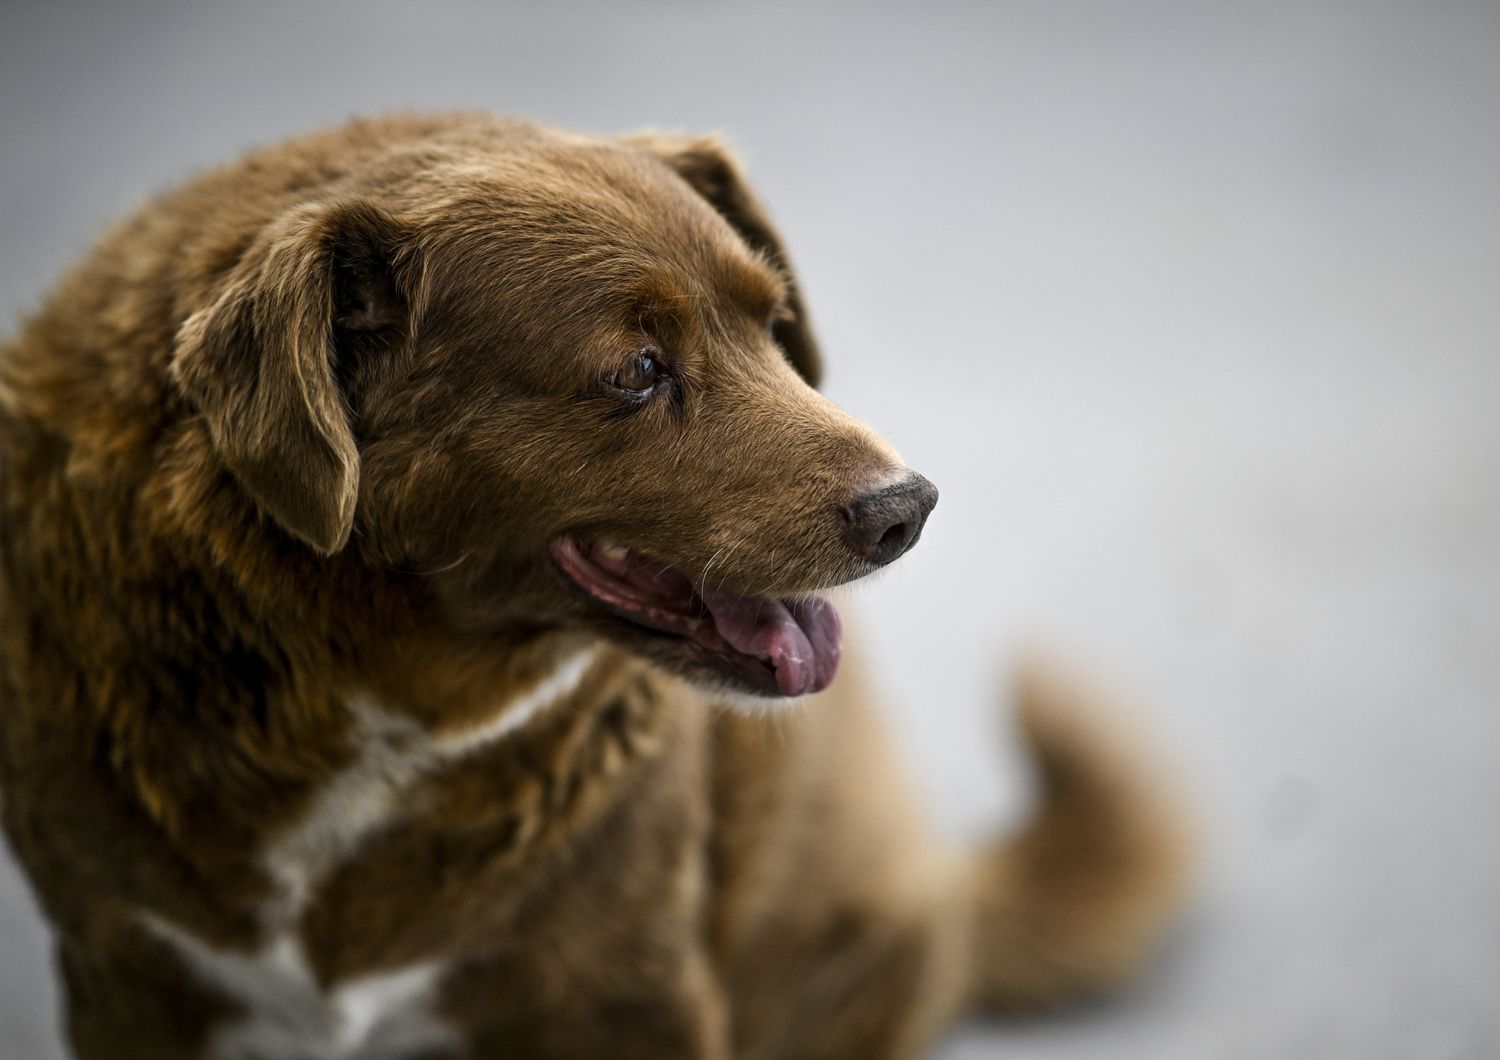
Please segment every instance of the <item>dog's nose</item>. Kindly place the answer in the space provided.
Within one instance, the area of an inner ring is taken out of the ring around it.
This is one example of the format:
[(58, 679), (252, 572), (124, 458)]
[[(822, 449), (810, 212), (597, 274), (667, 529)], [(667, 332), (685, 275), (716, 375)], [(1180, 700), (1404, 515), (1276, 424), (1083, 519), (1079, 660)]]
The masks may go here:
[(865, 558), (878, 565), (888, 564), (909, 550), (916, 542), (928, 516), (937, 502), (939, 492), (929, 480), (910, 471), (904, 478), (893, 484), (858, 497), (843, 510), (846, 526), (846, 537), (851, 546)]

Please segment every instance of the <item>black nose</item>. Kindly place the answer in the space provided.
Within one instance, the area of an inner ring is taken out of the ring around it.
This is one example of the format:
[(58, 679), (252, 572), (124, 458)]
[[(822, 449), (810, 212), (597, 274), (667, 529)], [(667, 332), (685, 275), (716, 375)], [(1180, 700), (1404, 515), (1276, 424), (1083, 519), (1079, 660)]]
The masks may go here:
[(847, 524), (846, 537), (851, 546), (868, 560), (878, 565), (888, 564), (909, 550), (916, 542), (928, 516), (937, 502), (938, 492), (935, 486), (921, 475), (911, 472), (899, 482), (856, 498), (843, 512)]

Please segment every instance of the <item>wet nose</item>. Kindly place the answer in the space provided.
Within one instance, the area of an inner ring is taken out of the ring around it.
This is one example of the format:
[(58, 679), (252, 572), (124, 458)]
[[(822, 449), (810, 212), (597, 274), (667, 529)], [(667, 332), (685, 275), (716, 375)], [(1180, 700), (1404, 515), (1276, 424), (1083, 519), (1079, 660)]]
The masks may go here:
[(876, 565), (887, 565), (909, 550), (916, 542), (928, 516), (937, 502), (939, 492), (929, 480), (914, 472), (908, 472), (906, 476), (895, 483), (859, 496), (843, 510), (847, 541), (857, 552)]

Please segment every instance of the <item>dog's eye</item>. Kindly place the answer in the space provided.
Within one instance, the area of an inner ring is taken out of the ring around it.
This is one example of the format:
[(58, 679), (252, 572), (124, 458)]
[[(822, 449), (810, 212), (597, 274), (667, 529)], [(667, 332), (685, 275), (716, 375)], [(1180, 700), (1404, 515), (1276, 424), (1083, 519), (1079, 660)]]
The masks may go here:
[(642, 396), (654, 389), (661, 375), (661, 369), (653, 348), (647, 347), (636, 352), (621, 370), (610, 379), (612, 386), (636, 396)]

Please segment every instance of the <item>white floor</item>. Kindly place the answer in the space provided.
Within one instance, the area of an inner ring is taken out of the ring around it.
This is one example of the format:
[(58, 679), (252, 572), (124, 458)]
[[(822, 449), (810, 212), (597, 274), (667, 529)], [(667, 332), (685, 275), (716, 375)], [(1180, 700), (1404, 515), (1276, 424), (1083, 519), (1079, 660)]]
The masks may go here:
[[(742, 148), (792, 242), (828, 353), (831, 394), (884, 431), (944, 492), (920, 549), (856, 597), (900, 734), (944, 824), (974, 834), (1012, 816), (1020, 785), (998, 694), (1008, 654), (1038, 642), (1093, 666), (1135, 693), (1192, 783), (1210, 834), (1199, 900), (1157, 972), (1127, 1001), (1075, 1015), (963, 1030), (941, 1057), (1276, 1058), (1500, 1056), (1500, 9), (1490, 2), (1183, 4), (804, 5), (266, 3), (233, 11), (196, 3), (82, 6), (54, 1), (0, 7), (0, 307), (12, 323), (102, 224), (151, 191), (242, 146), (354, 113), (394, 107), (482, 106), (605, 132), (645, 125), (725, 130)], [(0, 1057), (43, 1060), (59, 1055), (44, 935), (15, 871), (0, 866)]]

